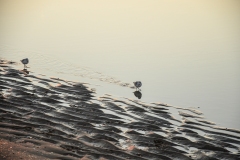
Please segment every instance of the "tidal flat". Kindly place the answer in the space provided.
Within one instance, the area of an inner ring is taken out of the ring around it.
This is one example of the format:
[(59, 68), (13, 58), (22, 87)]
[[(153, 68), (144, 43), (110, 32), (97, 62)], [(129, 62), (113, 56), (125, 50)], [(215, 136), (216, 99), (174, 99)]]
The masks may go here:
[[(9, 159), (60, 159), (64, 160), (87, 159), (127, 159), (146, 160), (153, 159), (174, 160), (178, 159), (187, 160), (192, 159), (196, 160), (209, 159), (240, 159), (240, 133), (239, 129), (220, 127), (204, 118), (204, 115), (199, 108), (185, 108), (173, 106), (165, 103), (147, 103), (140, 100), (142, 99), (131, 99), (127, 97), (119, 97), (109, 94), (105, 94), (101, 96), (96, 96), (96, 91), (90, 88), (92, 86), (84, 83), (69, 81), (65, 79), (44, 76), (27, 69), (18, 71), (16, 62), (1, 59), (0, 64), (0, 88), (1, 92), (0, 99), (0, 158)], [(172, 115), (172, 109), (178, 111), (178, 117)]]

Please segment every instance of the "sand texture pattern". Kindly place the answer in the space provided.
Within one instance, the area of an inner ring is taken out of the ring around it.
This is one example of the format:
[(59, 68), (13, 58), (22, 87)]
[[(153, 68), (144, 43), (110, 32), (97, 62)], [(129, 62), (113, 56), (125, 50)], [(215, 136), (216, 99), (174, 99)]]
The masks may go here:
[[(139, 100), (134, 100), (126, 98), (118, 98), (107, 94), (100, 97), (94, 96), (94, 92), (85, 84), (68, 81), (56, 78), (48, 78), (37, 75), (27, 71), (14, 69), (15, 63), (5, 60), (1, 60), (0, 65), (0, 88), (1, 92), (0, 99), (0, 159), (33, 159), (84, 160), (106, 159), (113, 160), (133, 159), (140, 160), (176, 160), (180, 159), (185, 160), (193, 159), (198, 160), (219, 160), (224, 159), (235, 160), (240, 159), (240, 132), (236, 129), (217, 127), (213, 122), (207, 121), (199, 110), (176, 107), (161, 103), (146, 103)], [(171, 109), (174, 109), (178, 111), (180, 119), (172, 116)]]

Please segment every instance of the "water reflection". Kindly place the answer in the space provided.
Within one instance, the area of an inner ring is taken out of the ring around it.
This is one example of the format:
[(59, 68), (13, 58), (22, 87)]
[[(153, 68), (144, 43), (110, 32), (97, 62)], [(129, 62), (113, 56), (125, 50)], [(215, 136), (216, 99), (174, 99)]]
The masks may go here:
[(26, 69), (22, 69), (24, 70), (20, 70), (26, 75), (29, 74), (29, 71)]
[(139, 99), (141, 99), (142, 95), (143, 94), (139, 91), (134, 91), (136, 92), (133, 92), (135, 96)]

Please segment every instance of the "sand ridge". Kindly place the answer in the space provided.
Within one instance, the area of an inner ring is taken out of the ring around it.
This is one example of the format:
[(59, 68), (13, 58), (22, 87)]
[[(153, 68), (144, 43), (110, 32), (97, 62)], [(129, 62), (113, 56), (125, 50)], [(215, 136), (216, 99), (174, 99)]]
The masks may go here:
[[(238, 130), (218, 127), (212, 122), (205, 120), (201, 112), (196, 109), (187, 109), (166, 104), (160, 103), (154, 103), (148, 104), (139, 100), (123, 99), (109, 95), (104, 95), (100, 97), (95, 97), (93, 91), (83, 83), (72, 82), (56, 78), (48, 78), (21, 70), (14, 69), (14, 62), (5, 60), (1, 60), (0, 65), (0, 87), (1, 91), (0, 100), (0, 129), (1, 147), (6, 149), (1, 150), (1, 156), (9, 156), (13, 159), (7, 151), (11, 145), (14, 146), (13, 150), (17, 152), (19, 147), (24, 149), (18, 151), (23, 154), (22, 157), (31, 156), (28, 158), (47, 159), (136, 159), (153, 159), (160, 160), (181, 159), (185, 160), (192, 159), (239, 159), (240, 136)], [(179, 114), (182, 118), (178, 119), (171, 115), (171, 108), (178, 110)], [(7, 147), (3, 146), (8, 143)]]

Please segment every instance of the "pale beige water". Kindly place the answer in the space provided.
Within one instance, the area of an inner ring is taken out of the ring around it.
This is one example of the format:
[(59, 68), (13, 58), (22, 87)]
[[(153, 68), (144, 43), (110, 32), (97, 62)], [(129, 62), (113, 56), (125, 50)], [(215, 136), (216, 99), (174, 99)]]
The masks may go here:
[[(143, 84), (142, 91), (142, 100), (149, 102), (162, 102), (184, 107), (199, 107), (206, 117), (222, 126), (240, 128), (240, 65), (240, 2), (236, 0), (206, 0), (196, 1), (186, 0), (180, 1), (176, 0), (172, 1), (141, 1), (137, 0), (119, 1), (106, 0), (70, 1), (65, 0), (39, 1), (23, 0), (19, 1), (0, 0), (0, 56), (14, 60), (29, 57), (31, 70), (45, 74), (72, 80), (89, 82), (102, 85), (96, 89), (99, 94), (109, 93), (134, 99), (133, 89), (98, 81), (103, 77), (108, 79), (114, 77), (124, 83), (131, 83), (136, 80), (141, 80)], [(93, 77), (97, 80), (82, 78), (81, 75), (88, 78)]]

